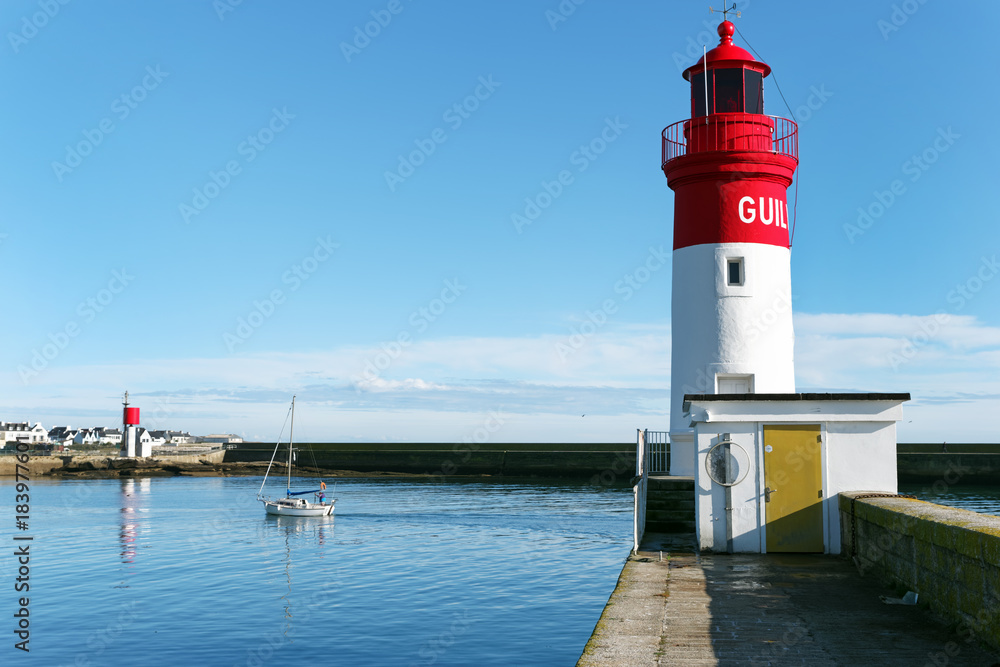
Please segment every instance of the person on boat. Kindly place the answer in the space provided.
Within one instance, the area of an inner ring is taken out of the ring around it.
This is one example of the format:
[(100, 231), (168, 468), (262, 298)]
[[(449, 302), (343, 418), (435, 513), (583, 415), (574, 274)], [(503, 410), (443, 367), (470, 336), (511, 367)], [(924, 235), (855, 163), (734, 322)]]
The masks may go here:
[(320, 486), (320, 490), (318, 494), (318, 503), (323, 504), (325, 498), (325, 494), (324, 492), (326, 488), (325, 482), (321, 481)]

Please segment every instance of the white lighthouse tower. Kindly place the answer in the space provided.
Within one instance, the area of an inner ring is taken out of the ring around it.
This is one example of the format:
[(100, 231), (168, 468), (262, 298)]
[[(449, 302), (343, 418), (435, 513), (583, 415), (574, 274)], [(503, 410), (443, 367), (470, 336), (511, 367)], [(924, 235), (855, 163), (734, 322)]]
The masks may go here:
[(786, 193), (798, 163), (797, 126), (791, 120), (763, 114), (763, 80), (771, 70), (733, 42), (734, 24), (725, 20), (719, 27), (720, 44), (682, 74), (691, 83), (691, 117), (667, 127), (663, 132), (662, 168), (675, 195), (672, 306), (671, 402), (670, 407), (671, 474), (693, 476), (695, 463), (694, 430), (683, 408), (684, 394), (794, 393), (789, 218)]

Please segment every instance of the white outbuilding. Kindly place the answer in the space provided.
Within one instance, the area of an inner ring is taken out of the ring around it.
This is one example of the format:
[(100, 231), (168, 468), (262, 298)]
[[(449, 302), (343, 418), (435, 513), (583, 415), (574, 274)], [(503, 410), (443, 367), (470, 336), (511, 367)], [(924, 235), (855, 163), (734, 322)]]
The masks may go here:
[(896, 424), (902, 417), (902, 403), (910, 399), (907, 393), (795, 393), (787, 394), (687, 394), (682, 407), (694, 434), (694, 458), (689, 464), (694, 470), (695, 485), (696, 539), (700, 550), (731, 553), (752, 552), (840, 553), (841, 544), (837, 496), (840, 491), (865, 491), (897, 493)]

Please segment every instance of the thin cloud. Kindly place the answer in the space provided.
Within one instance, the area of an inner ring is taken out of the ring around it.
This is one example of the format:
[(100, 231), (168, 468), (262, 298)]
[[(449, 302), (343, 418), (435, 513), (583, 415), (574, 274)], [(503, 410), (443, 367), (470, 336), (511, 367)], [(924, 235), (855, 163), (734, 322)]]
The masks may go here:
[[(574, 340), (571, 332), (530, 337), (471, 337), (418, 341), (387, 362), (380, 345), (314, 351), (261, 353), (217, 358), (135, 360), (117, 364), (52, 367), (26, 386), (11, 372), (0, 391), (9, 419), (43, 420), (43, 424), (113, 425), (119, 417), (121, 392), (128, 388), (145, 421), (196, 432), (228, 431), (274, 437), (286, 404), (293, 392), (303, 401), (303, 436), (312, 439), (431, 441), (460, 437), (464, 427), (501, 408), (509, 419), (498, 439), (597, 441), (629, 441), (636, 428), (667, 429), (668, 419), (670, 338), (668, 325), (610, 326)], [(858, 391), (909, 391), (915, 398), (906, 407), (900, 438), (923, 439), (948, 431), (950, 441), (995, 439), (989, 418), (1000, 406), (996, 371), (1000, 371), (1000, 330), (969, 316), (953, 316), (933, 329), (934, 316), (832, 313), (796, 315), (796, 380), (800, 389)], [(949, 406), (963, 417), (942, 428), (934, 419), (945, 419)]]

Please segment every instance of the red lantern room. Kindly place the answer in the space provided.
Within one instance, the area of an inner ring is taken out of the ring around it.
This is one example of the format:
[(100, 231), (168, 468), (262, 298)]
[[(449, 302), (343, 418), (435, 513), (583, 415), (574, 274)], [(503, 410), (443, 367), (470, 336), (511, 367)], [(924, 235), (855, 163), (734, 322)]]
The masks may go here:
[[(797, 126), (792, 120), (764, 115), (763, 79), (770, 74), (770, 67), (733, 43), (734, 25), (726, 20), (719, 26), (720, 44), (682, 73), (691, 84), (691, 118), (668, 126), (662, 134), (662, 168), (675, 195), (674, 249), (702, 243), (739, 242), (767, 243), (786, 247), (790, 246), (785, 190), (789, 186), (798, 163)], [(748, 193), (736, 182), (756, 178), (753, 196), (763, 195), (768, 208), (759, 215), (770, 222), (765, 226), (743, 224), (752, 213), (745, 207), (737, 218), (738, 200)], [(735, 203), (728, 200), (741, 192)]]
[(138, 425), (140, 422), (140, 408), (134, 407), (124, 407), (124, 416), (123, 420), (125, 425)]
[[(758, 62), (745, 50), (734, 45), (732, 38), (736, 28), (730, 21), (724, 21), (717, 29), (722, 41), (696, 64), (683, 72), (682, 76), (692, 84), (692, 118), (718, 113), (742, 113), (763, 114), (763, 78), (770, 74), (770, 67), (764, 63)], [(706, 96), (709, 110), (706, 114)], [(705, 83), (706, 75), (708, 79), (707, 89)]]

